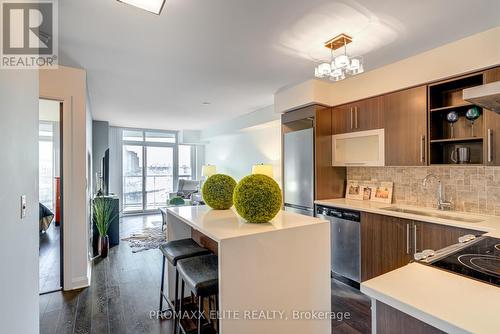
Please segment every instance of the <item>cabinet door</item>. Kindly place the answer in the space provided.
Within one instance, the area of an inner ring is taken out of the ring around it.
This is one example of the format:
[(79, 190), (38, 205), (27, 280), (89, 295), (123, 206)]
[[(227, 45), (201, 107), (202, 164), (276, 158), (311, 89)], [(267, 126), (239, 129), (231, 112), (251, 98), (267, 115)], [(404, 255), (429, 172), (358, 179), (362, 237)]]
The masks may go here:
[(333, 198), (344, 197), (346, 174), (346, 169), (341, 167), (332, 168), (332, 108), (316, 106), (315, 127), (315, 200)]
[(361, 271), (362, 281), (367, 280), (403, 266), (409, 263), (411, 259), (411, 237), (410, 232), (412, 225), (412, 221), (388, 216), (367, 213), (363, 212), (361, 215)]
[(414, 225), (413, 235), (411, 239), (413, 243), (412, 249), (416, 252), (420, 252), (426, 249), (438, 250), (457, 243), (459, 237), (469, 234), (480, 235), (485, 233), (483, 232), (473, 230), (455, 227), (437, 224), (419, 222), (415, 222)]
[(351, 103), (345, 105), (337, 106), (332, 109), (332, 128), (333, 134), (340, 134), (345, 133), (352, 132), (356, 131), (354, 127), (354, 109)]
[(382, 97), (375, 97), (367, 99), (354, 103), (354, 125), (355, 131), (362, 131), (383, 128), (383, 114), (381, 106)]
[[(483, 133), (486, 135), (484, 143), (484, 161), (486, 165), (496, 166), (500, 165), (500, 115), (492, 111), (484, 109), (483, 114), (485, 118), (484, 125), (485, 123), (485, 129)], [(484, 83), (489, 83), (497, 81), (500, 81), (500, 67), (497, 67), (490, 70), (485, 71), (483, 77)]]
[(426, 109), (427, 95), (427, 91), (426, 86), (422, 86), (393, 93), (383, 96), (384, 121), (385, 135), (385, 166), (413, 166), (426, 165), (427, 161), (426, 146), (427, 148), (427, 113)]

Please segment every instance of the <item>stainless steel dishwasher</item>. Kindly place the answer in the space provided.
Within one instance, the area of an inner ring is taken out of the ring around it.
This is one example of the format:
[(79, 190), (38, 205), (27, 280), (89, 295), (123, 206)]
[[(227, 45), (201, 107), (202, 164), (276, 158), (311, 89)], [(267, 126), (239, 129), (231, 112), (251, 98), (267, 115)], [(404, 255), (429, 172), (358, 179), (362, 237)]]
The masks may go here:
[(331, 222), (331, 269), (334, 275), (338, 275), (351, 281), (353, 281), (351, 285), (358, 286), (361, 281), (361, 277), (360, 258), (361, 254), (360, 243), (360, 212), (344, 209), (321, 206), (316, 206), (316, 216), (327, 220)]

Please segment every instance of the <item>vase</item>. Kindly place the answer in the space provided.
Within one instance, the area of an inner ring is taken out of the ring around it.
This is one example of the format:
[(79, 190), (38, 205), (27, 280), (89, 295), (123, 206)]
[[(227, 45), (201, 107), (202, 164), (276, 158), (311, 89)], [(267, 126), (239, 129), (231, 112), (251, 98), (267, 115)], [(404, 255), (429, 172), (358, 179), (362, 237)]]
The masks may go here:
[(104, 236), (99, 236), (99, 241), (98, 245), (99, 245), (98, 251), (99, 249), (99, 254), (102, 258), (106, 258), (108, 254), (109, 246), (109, 239), (108, 235)]

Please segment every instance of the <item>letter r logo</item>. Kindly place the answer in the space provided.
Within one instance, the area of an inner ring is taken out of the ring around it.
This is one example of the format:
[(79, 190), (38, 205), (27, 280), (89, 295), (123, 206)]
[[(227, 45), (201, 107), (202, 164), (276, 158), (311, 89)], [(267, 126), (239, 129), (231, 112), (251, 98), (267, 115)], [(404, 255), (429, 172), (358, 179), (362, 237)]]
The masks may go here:
[(13, 55), (49, 55), (53, 53), (53, 4), (49, 2), (40, 2), (36, 3), (22, 2), (2, 2), (2, 27), (3, 53)]

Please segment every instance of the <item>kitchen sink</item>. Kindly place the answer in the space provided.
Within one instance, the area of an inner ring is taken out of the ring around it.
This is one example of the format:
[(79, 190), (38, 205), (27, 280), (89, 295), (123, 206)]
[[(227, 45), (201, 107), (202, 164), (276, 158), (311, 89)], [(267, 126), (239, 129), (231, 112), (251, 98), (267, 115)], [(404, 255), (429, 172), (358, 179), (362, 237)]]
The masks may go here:
[(423, 216), (432, 217), (449, 220), (471, 223), (478, 223), (483, 221), (482, 219), (459, 216), (445, 213), (426, 211), (415, 209), (406, 208), (394, 206), (392, 207), (381, 208), (383, 210), (411, 214)]

